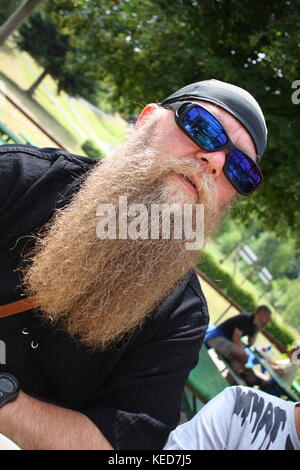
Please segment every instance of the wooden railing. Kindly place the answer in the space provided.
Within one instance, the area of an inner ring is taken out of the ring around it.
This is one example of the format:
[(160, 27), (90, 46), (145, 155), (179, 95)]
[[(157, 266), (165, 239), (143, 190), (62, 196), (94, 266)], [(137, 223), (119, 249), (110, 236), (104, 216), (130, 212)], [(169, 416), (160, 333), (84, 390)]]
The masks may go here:
[(33, 115), (29, 112), (22, 106), (18, 103), (11, 97), (5, 91), (5, 93), (0, 90), (0, 91), (11, 104), (29, 120), (43, 133), (51, 140), (60, 148), (66, 151), (68, 151), (68, 150), (51, 132), (44, 126), (35, 119)]

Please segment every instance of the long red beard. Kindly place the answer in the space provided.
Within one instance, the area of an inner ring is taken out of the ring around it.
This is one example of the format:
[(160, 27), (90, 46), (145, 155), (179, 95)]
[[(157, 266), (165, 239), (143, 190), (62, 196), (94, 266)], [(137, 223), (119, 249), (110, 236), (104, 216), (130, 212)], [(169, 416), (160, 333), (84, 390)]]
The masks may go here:
[[(25, 272), (24, 280), (28, 295), (37, 295), (44, 318), (51, 316), (67, 333), (93, 348), (107, 348), (110, 344), (139, 327), (154, 308), (173, 290), (180, 279), (195, 265), (198, 255), (195, 251), (187, 251), (185, 246), (186, 240), (168, 239), (123, 240), (117, 239), (99, 240), (96, 235), (96, 228), (100, 218), (96, 214), (100, 204), (118, 204), (120, 196), (127, 196), (128, 204), (143, 203), (149, 208), (152, 204), (171, 202), (176, 190), (176, 200), (191, 202), (181, 184), (170, 189), (164, 183), (164, 177), (173, 172), (178, 173), (199, 172), (199, 166), (190, 160), (184, 161), (175, 160), (157, 150), (158, 142), (150, 150), (145, 143), (153, 139), (156, 123), (154, 119), (139, 129), (119, 151), (92, 170), (79, 191), (65, 209), (56, 213), (53, 219), (38, 237), (30, 268)], [(205, 233), (208, 237), (214, 232), (220, 217), (213, 179), (203, 173), (201, 177), (202, 187), (199, 201), (205, 205)]]

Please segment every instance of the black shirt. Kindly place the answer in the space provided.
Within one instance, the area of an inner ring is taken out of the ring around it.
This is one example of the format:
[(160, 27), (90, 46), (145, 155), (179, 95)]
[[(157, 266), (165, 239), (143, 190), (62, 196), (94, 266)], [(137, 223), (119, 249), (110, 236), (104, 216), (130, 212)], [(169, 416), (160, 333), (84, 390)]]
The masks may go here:
[(258, 327), (254, 322), (254, 313), (245, 312), (232, 317), (222, 323), (218, 326), (225, 334), (227, 338), (232, 339), (235, 328), (237, 328), (243, 332), (245, 336), (252, 336), (258, 331)]
[[(0, 368), (15, 375), (19, 379), (23, 391), (39, 399), (82, 412), (96, 424), (115, 449), (157, 449), (162, 447), (169, 433), (178, 424), (182, 392), (189, 371), (195, 366), (208, 322), (207, 305), (195, 272), (190, 272), (174, 291), (147, 320), (140, 331), (131, 337), (130, 341), (109, 350), (93, 352), (81, 344), (76, 344), (67, 334), (48, 325), (42, 325), (34, 310), (0, 319), (0, 339), (6, 343), (6, 364)], [(38, 149), (30, 146), (6, 145), (0, 147), (0, 225), (1, 229), (0, 246), (0, 306), (20, 299), (22, 292), (20, 273), (17, 269), (22, 255), (33, 243), (31, 235), (51, 217), (55, 208), (67, 203), (67, 197), (78, 188), (95, 161), (89, 158), (73, 155), (58, 149)]]

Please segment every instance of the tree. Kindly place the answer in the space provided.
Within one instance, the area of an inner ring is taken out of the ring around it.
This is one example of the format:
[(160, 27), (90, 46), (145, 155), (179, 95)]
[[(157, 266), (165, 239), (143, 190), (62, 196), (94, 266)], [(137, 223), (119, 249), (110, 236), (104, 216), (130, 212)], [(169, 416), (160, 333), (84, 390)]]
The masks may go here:
[[(64, 90), (72, 96), (80, 96), (93, 101), (97, 91), (97, 82), (94, 78), (90, 78), (79, 71), (77, 64), (72, 60), (76, 52), (71, 46), (68, 35), (60, 33), (55, 25), (51, 20), (47, 19), (40, 13), (35, 13), (30, 16), (27, 22), (20, 27), (19, 34), (15, 39), (16, 43), (20, 49), (29, 53), (44, 70), (27, 91), (31, 96), (48, 73), (58, 82), (58, 91)], [(46, 40), (41, 39), (46, 37)]]
[(222, 79), (245, 87), (261, 102), (267, 118), (270, 134), (270, 142), (263, 164), (266, 184), (255, 195), (242, 203), (244, 210), (239, 212), (249, 222), (249, 210), (263, 221), (266, 227), (276, 229), (278, 233), (285, 234), (290, 226), (295, 233), (299, 228), (300, 164), (297, 156), (298, 139), (300, 128), (297, 105), (291, 103), (292, 82), (300, 76), (298, 37), (299, 0), (256, 3), (255, 9), (251, 0), (227, 0), (200, 2), (193, 0), (178, 0), (171, 2), (165, 0), (147, 1), (142, 4), (136, 0), (116, 2), (112, 0), (66, 1), (62, 2), (55, 0), (48, 5), (64, 32), (71, 34), (73, 44), (79, 44), (84, 53), (77, 58), (83, 69), (92, 67), (91, 74), (105, 80), (114, 88), (113, 98), (120, 108), (129, 113), (137, 111), (145, 104), (156, 99), (162, 99), (183, 84), (211, 77)]
[(287, 276), (287, 274), (291, 271), (290, 266), (292, 265), (295, 255), (295, 249), (293, 241), (285, 242), (281, 241), (271, 232), (263, 232), (256, 241), (251, 244), (251, 246), (258, 257), (259, 262), (262, 266), (266, 266), (272, 274), (274, 279)]
[(81, 69), (109, 85), (113, 91), (112, 98), (120, 110), (127, 114), (139, 111), (143, 105), (154, 100), (161, 100), (184, 84), (208, 78), (216, 78), (242, 86), (251, 92), (261, 104), (266, 116), (269, 130), (269, 143), (262, 165), (266, 183), (252, 196), (241, 202), (237, 217), (250, 225), (254, 219), (259, 219), (265, 228), (276, 231), (282, 237), (299, 233), (300, 225), (299, 209), (300, 187), (300, 162), (298, 155), (300, 129), (299, 108), (292, 96), (300, 76), (299, 45), (299, 30), (300, 0), (284, 0), (257, 2), (254, 7), (253, 0), (208, 0), (204, 2), (197, 0), (143, 0), (117, 0), (52, 0), (45, 7), (64, 33), (70, 35), (72, 45), (82, 52), (75, 58)]
[(8, 37), (17, 29), (18, 29), (22, 22), (30, 15), (33, 10), (42, 0), (28, 0), (18, 7), (7, 20), (0, 28), (0, 46), (2, 46)]
[[(44, 19), (40, 13), (36, 13), (31, 16), (28, 21), (21, 26), (19, 31), (19, 35), (15, 40), (19, 48), (29, 53), (37, 61), (40, 66), (44, 69), (42, 73), (27, 91), (30, 95), (34, 93), (35, 90), (48, 73), (57, 79), (61, 74), (65, 61), (66, 56), (69, 46), (69, 41), (68, 36), (58, 32), (54, 23), (48, 20)], [(42, 38), (46, 38), (46, 40), (42, 40)]]
[(299, 312), (300, 308), (299, 285), (299, 278), (292, 281), (285, 279), (281, 279), (274, 282), (273, 288), (275, 300), (276, 307), (283, 317), (286, 322), (291, 325), (298, 329), (300, 333), (300, 319)]
[(23, 0), (10, 0), (9, 2), (6, 0), (0, 0), (0, 25), (3, 25), (10, 16), (19, 6), (22, 1)]

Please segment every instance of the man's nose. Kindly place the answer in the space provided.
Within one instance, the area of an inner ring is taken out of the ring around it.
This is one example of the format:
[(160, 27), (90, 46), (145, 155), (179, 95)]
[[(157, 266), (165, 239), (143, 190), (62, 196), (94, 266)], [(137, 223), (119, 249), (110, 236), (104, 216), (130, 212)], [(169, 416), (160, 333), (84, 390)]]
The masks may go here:
[(215, 152), (209, 152), (199, 151), (196, 155), (196, 159), (200, 162), (204, 164), (206, 169), (212, 176), (216, 178), (220, 175), (223, 170), (226, 158), (226, 149)]

